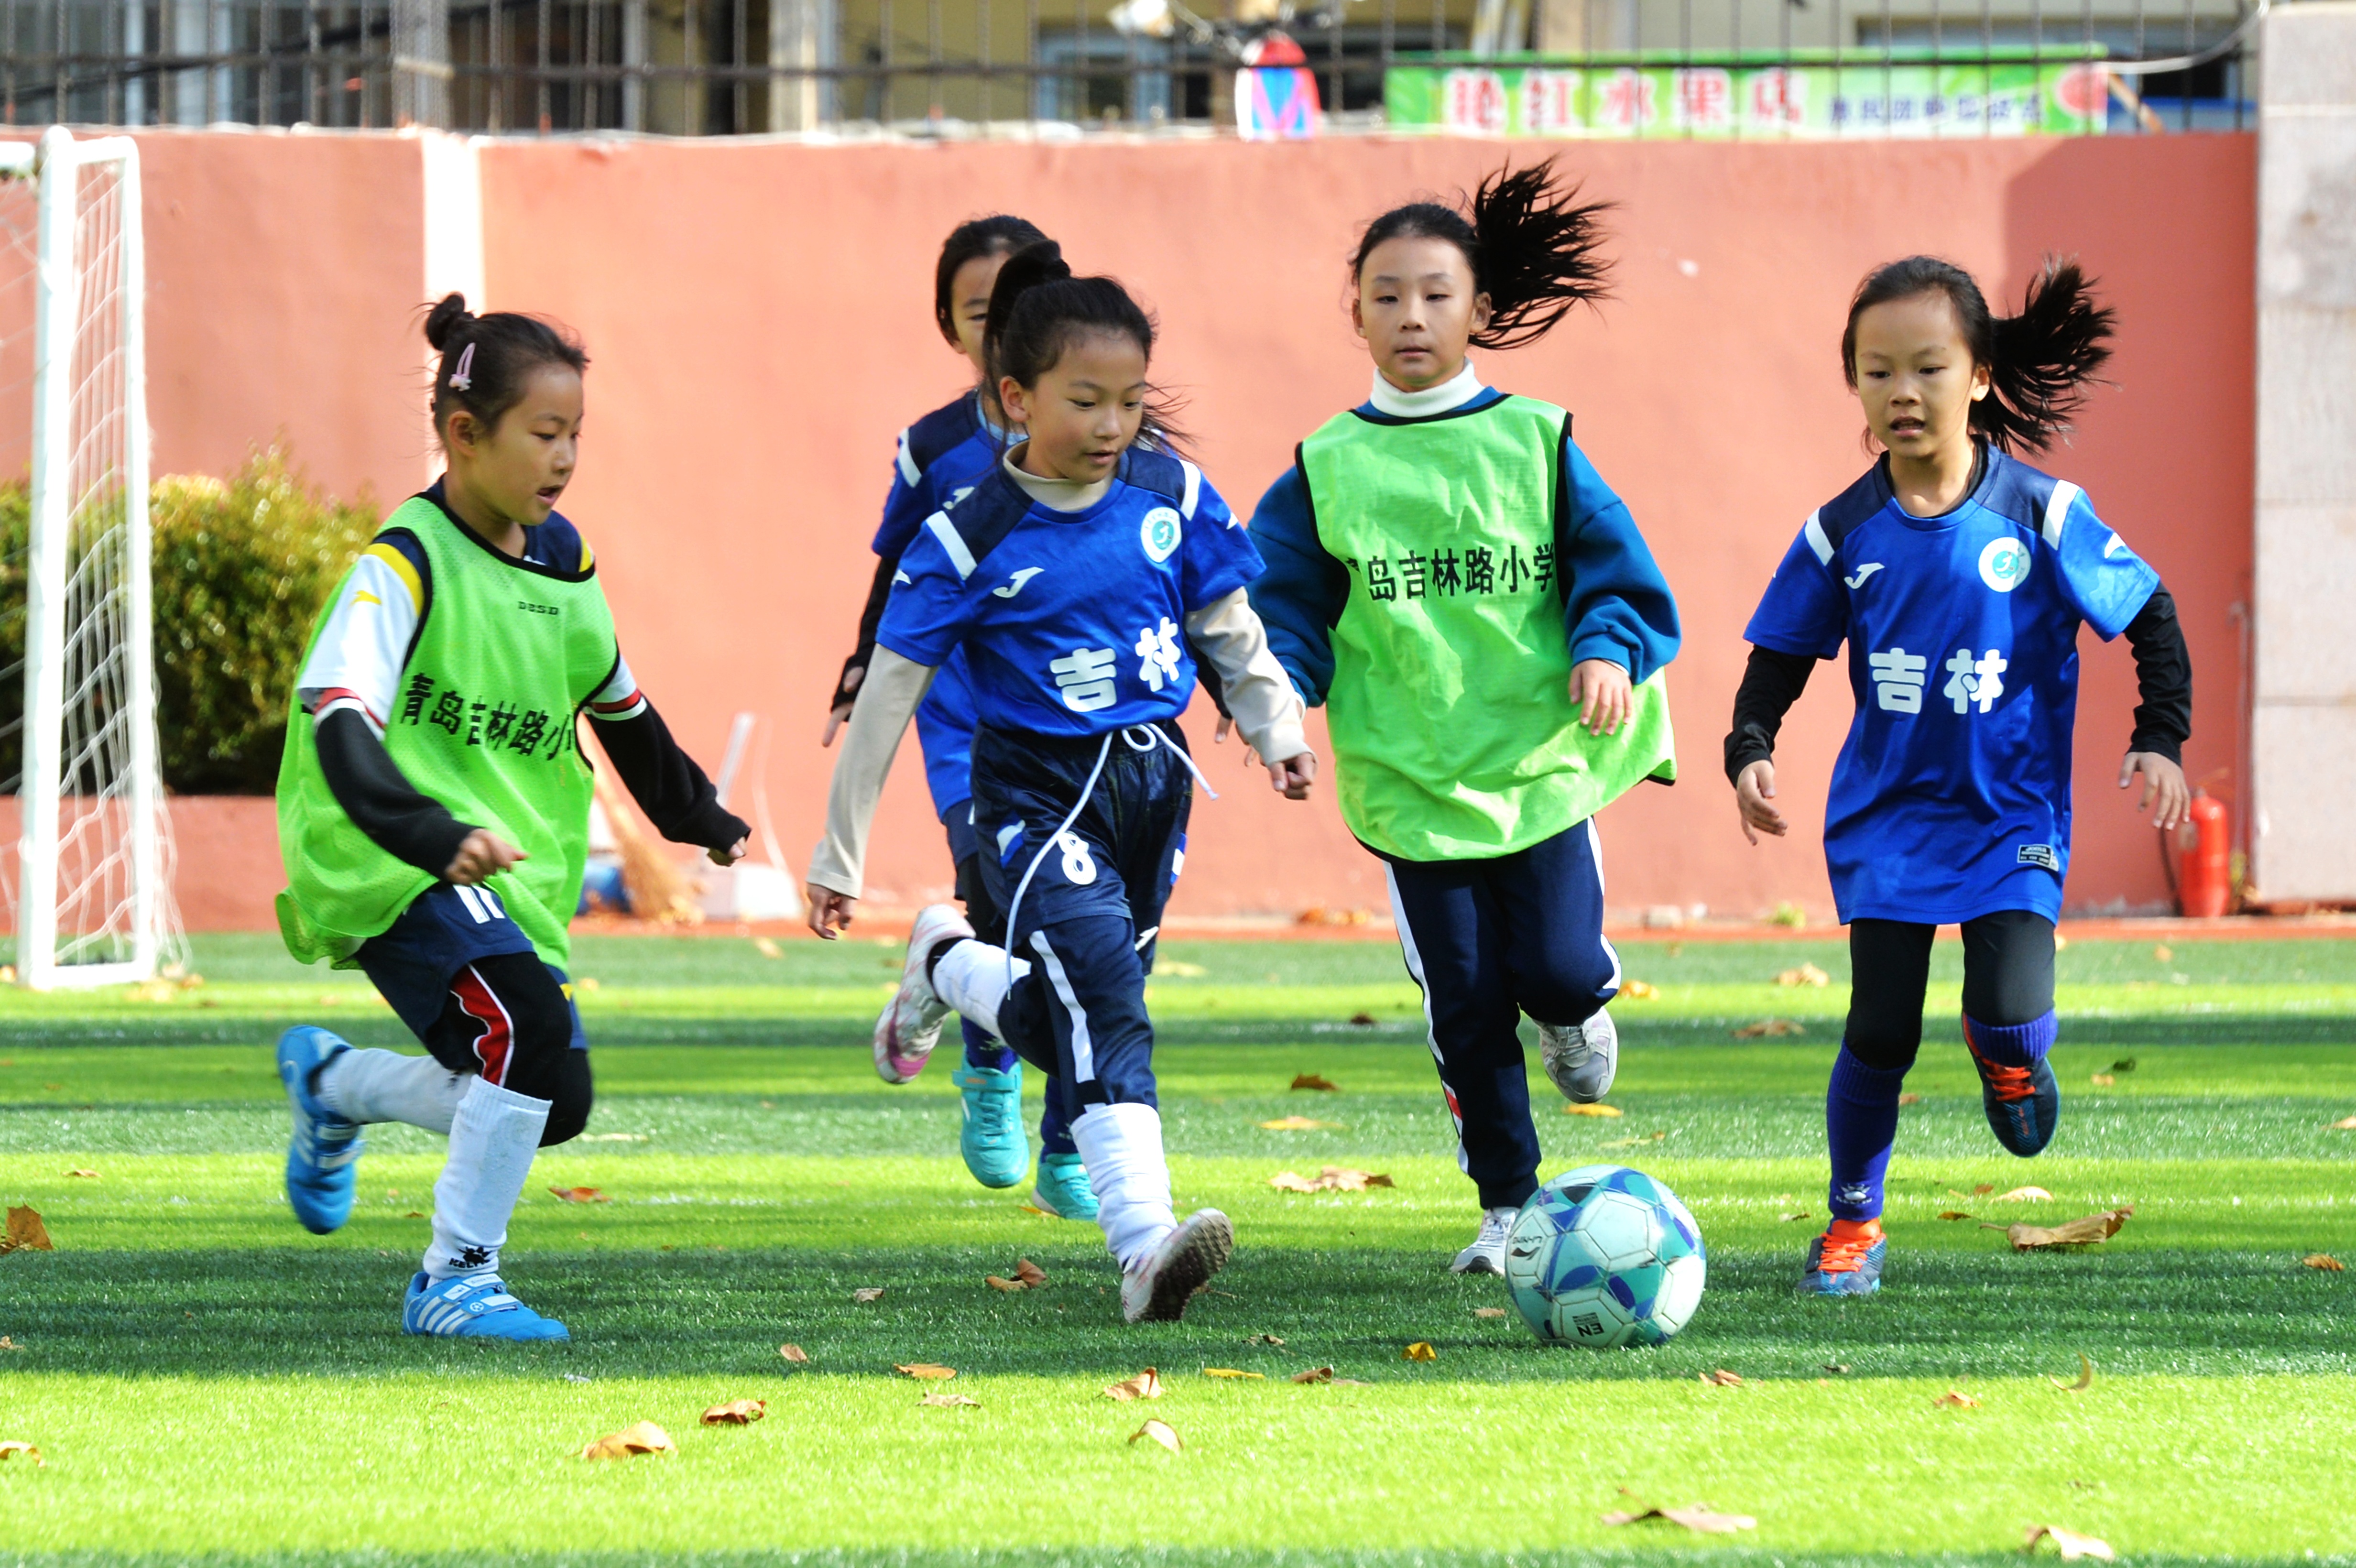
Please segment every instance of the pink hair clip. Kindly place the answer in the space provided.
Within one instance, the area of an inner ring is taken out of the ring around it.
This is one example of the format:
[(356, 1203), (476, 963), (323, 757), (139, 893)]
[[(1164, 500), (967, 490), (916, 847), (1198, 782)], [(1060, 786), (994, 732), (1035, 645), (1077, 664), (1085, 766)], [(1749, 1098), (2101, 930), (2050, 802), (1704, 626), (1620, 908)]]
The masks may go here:
[(471, 387), (471, 368), (476, 345), (470, 342), (463, 347), (455, 366), (449, 378), (448, 386), (455, 390), (466, 390)]

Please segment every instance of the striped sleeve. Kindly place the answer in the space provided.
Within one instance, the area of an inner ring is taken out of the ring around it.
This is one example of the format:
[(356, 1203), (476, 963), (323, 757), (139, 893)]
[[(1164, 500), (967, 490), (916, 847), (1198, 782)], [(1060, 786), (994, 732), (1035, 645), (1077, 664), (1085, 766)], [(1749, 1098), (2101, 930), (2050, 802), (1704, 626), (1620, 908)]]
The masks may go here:
[(606, 682), (590, 699), (587, 709), (592, 717), (602, 721), (611, 722), (635, 718), (648, 710), (648, 705), (624, 657), (617, 652), (613, 673)]
[(423, 616), (430, 590), (427, 563), (421, 547), (405, 532), (382, 535), (366, 549), (339, 586), (326, 624), (297, 681), (298, 699), (316, 719), (347, 709), (359, 712), (380, 736), (397, 699), (402, 669)]

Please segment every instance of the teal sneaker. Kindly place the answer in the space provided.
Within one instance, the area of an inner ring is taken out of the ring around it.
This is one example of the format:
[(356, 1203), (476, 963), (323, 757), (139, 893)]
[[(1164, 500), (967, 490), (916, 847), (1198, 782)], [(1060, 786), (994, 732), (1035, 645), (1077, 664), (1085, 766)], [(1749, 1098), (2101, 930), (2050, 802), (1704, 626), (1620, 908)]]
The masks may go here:
[(1018, 1060), (1003, 1072), (960, 1061), (951, 1078), (961, 1093), (962, 1113), (959, 1145), (964, 1162), (974, 1179), (986, 1188), (1001, 1189), (1016, 1186), (1029, 1168), (1030, 1148), (1022, 1121), (1023, 1063)]
[(304, 1228), (315, 1234), (330, 1234), (346, 1224), (351, 1211), (356, 1183), (356, 1162), (366, 1146), (360, 1126), (338, 1119), (311, 1091), (312, 1078), (325, 1063), (351, 1048), (340, 1038), (316, 1026), (297, 1025), (284, 1031), (276, 1047), (277, 1066), (289, 1098), (293, 1126), (285, 1168), (285, 1189), (291, 1209)]
[(405, 1334), (435, 1337), (493, 1339), (520, 1341), (570, 1339), (564, 1324), (541, 1316), (516, 1298), (498, 1277), (453, 1276), (435, 1285), (423, 1271), (414, 1275), (405, 1294), (402, 1326)]
[(1046, 1212), (1071, 1221), (1095, 1221), (1098, 1216), (1098, 1204), (1080, 1156), (1076, 1154), (1043, 1154), (1038, 1160), (1036, 1185), (1032, 1198), (1033, 1205)]

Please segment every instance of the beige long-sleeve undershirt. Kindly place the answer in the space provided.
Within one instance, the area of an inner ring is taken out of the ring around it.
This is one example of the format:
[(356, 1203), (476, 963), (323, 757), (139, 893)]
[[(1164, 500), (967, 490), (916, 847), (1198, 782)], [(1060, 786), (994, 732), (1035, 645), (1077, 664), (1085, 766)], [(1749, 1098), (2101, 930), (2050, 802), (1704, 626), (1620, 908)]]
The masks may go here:
[[(903, 736), (937, 672), (879, 645), (858, 692), (830, 791), (825, 836), (813, 852), (809, 878), (812, 884), (854, 898), (862, 896), (864, 859), (876, 807)], [(1303, 705), (1268, 645), (1264, 627), (1240, 589), (1186, 617), (1184, 630), (1198, 653), (1221, 675), (1226, 705), (1244, 738), (1265, 760), (1286, 761), (1308, 751), (1303, 726)]]

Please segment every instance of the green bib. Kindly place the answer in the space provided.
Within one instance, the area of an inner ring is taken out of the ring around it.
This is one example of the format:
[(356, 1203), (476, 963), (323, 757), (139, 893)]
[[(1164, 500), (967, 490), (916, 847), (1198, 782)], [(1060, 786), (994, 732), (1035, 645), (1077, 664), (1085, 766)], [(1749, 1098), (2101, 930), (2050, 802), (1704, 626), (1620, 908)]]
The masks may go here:
[[(422, 618), (402, 671), (402, 688), (382, 736), (389, 754), (410, 783), (465, 822), (487, 827), (530, 856), (488, 883), (547, 964), (567, 966), (569, 920), (577, 905), (585, 859), (592, 780), (574, 737), (576, 713), (613, 674), (618, 655), (614, 623), (592, 565), (571, 576), (517, 562), (494, 551), (423, 496), (408, 500), (385, 524), (420, 540), (430, 568)], [(297, 696), (290, 713), (277, 794), (280, 842), (289, 885), (276, 902), (288, 951), (305, 964), (327, 957), (346, 967), (360, 943), (385, 931), (437, 878), (393, 857), (361, 833), (337, 804), (320, 769), (312, 720)], [(409, 564), (388, 546), (377, 547), (406, 577)], [(313, 647), (329, 620), (323, 613)], [(329, 611), (348, 592), (339, 585)]]
[(1633, 717), (1615, 736), (1592, 736), (1580, 725), (1567, 689), (1571, 665), (1555, 532), (1566, 411), (1534, 400), (1510, 396), (1461, 416), (1393, 426), (1345, 412), (1314, 432), (1299, 451), (1322, 546), (1349, 570), (1349, 596), (1332, 636), (1335, 668), (1326, 699), (1342, 813), (1354, 833), (1376, 849), (1410, 860), (1494, 858), (1525, 849), (1584, 819), (1646, 777), (1675, 778), (1673, 741), (1665, 688), (1657, 672), (1636, 690)]

